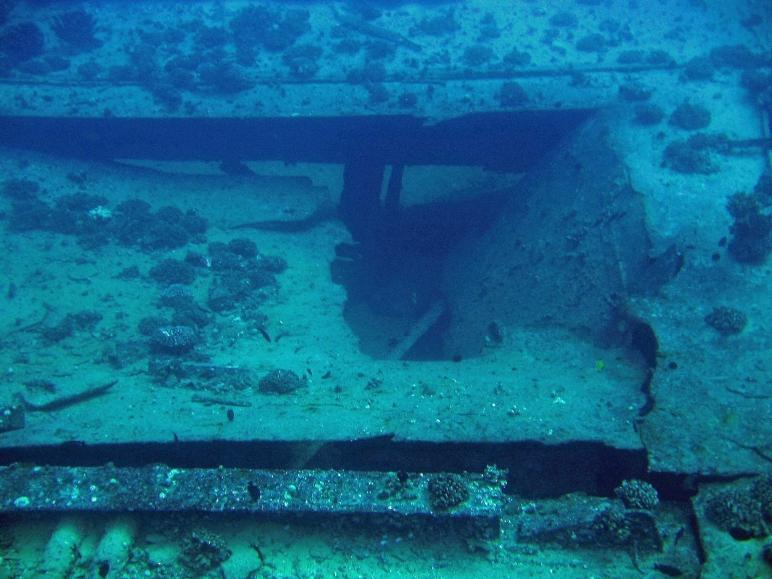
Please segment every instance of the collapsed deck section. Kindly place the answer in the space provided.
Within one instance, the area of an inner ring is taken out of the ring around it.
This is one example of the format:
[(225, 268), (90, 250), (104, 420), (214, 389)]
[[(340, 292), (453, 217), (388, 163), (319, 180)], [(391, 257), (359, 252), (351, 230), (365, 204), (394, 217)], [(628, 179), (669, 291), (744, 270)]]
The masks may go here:
[[(333, 443), (383, 437), (399, 442), (568, 445), (597, 444), (622, 452), (648, 451), (662, 471), (744, 472), (763, 459), (765, 432), (722, 467), (679, 446), (679, 440), (722, 441), (729, 429), (716, 433), (703, 421), (688, 421), (652, 437), (662, 413), (656, 403), (673, 395), (651, 387), (674, 375), (672, 364), (661, 366), (661, 320), (641, 305), (662, 309), (659, 292), (680, 275), (685, 260), (678, 246), (654, 249), (644, 196), (635, 188), (608, 132), (608, 118), (583, 109), (471, 115), (433, 125), (406, 116), (314, 119), (123, 119), (5, 118), (6, 165), (47, 179), (34, 204), (11, 198), (8, 242), (21, 256), (8, 266), (19, 317), (6, 320), (7, 364), (14, 372), (0, 444), (21, 461), (25, 449), (63, 444), (110, 445), (212, 440)], [(149, 212), (125, 220), (121, 203), (139, 198), (153, 208), (171, 201), (215, 224), (207, 234), (167, 254), (125, 238)], [(244, 167), (243, 175), (159, 173), (113, 161), (214, 162)], [(157, 313), (166, 327), (192, 327), (195, 340), (183, 348), (165, 346), (166, 334), (142, 334), (142, 326)], [(260, 287), (240, 306), (237, 293), (221, 296), (228, 283), (254, 275), (257, 264), (281, 264), (280, 269), (260, 272)], [(289, 156), (299, 165), (292, 176), (263, 163)], [(252, 244), (263, 249), (250, 258), (230, 250)], [(173, 278), (175, 267), (193, 273), (190, 280)], [(50, 246), (49, 235), (78, 242)], [(37, 283), (41, 263), (47, 263), (46, 283)], [(79, 295), (78, 307), (64, 297)], [(29, 240), (16, 245), (13, 234)], [(31, 217), (19, 209), (41, 211)]]
[[(342, 441), (384, 436), (400, 441), (568, 444), (581, 441), (634, 452), (646, 447), (658, 471), (733, 474), (758, 470), (768, 462), (769, 431), (760, 426), (769, 410), (763, 353), (768, 347), (764, 302), (754, 302), (750, 325), (737, 337), (718, 336), (703, 320), (713, 304), (746, 302), (767, 284), (768, 273), (732, 264), (712, 232), (728, 234), (731, 225), (720, 202), (707, 203), (702, 191), (729, 187), (711, 176), (723, 164), (732, 187), (747, 187), (760, 168), (735, 151), (759, 136), (747, 110), (748, 70), (763, 75), (769, 66), (765, 52), (714, 46), (707, 57), (695, 51), (713, 38), (675, 39), (670, 52), (660, 49), (662, 31), (649, 29), (652, 14), (612, 5), (595, 34), (593, 7), (557, 14), (524, 4), (482, 15), (474, 2), (426, 13), (411, 5), (369, 13), (350, 4), (315, 3), (290, 7), (190, 3), (174, 14), (168, 3), (105, 3), (87, 13), (54, 3), (11, 10), (3, 29), (1, 81), (5, 87), (0, 124), (6, 174), (39, 184), (36, 191), (9, 188), (3, 196), (8, 218), (9, 296), (15, 312), (5, 318), (4, 365), (10, 368), (6, 449), (65, 443), (102, 444), (186, 440)], [(682, 115), (691, 98), (717, 99), (711, 129), (742, 132), (698, 138), (717, 147), (692, 156)], [(195, 346), (170, 362), (152, 354), (153, 341), (178, 334), (144, 335), (137, 328), (156, 315), (176, 327), (195, 325)], [(163, 206), (197, 213), (211, 224), (206, 236), (189, 235), (190, 245), (169, 246), (157, 229), (182, 235), (156, 214), (180, 217)], [(166, 292), (176, 283), (156, 269), (166, 257), (181, 261), (196, 262), (185, 314)], [(251, 270), (247, 289), (237, 289), (247, 269), (274, 262), (241, 255), (245, 239), (288, 265), (281, 273)], [(217, 170), (204, 176), (156, 171), (156, 161), (213, 163)], [(122, 203), (134, 198), (150, 205), (138, 220), (150, 228), (139, 236)], [(708, 10), (692, 16), (692, 29), (706, 31), (721, 14)], [(720, 372), (741, 356), (747, 388), (735, 388), (733, 373)], [(582, 133), (585, 121), (602, 106), (607, 128)], [(260, 380), (278, 370), (297, 379), (261, 390)], [(695, 393), (704, 394), (698, 420), (683, 416)], [(129, 159), (154, 170), (140, 171), (112, 162)], [(230, 299), (241, 290), (251, 301), (243, 308)], [(718, 95), (715, 87), (731, 78), (738, 85)], [(543, 21), (545, 34), (534, 41), (533, 23)], [(753, 25), (746, 32), (764, 44)], [(731, 278), (731, 293), (717, 282)], [(229, 260), (239, 267), (216, 269)]]
[[(374, 552), (385, 575), (422, 576), (450, 566), (483, 577), (494, 564), (541, 573), (653, 574), (724, 577), (728, 568), (763, 574), (767, 564), (769, 477), (701, 486), (692, 509), (687, 502), (701, 476), (734, 477), (769, 471), (771, 442), (769, 237), (771, 69), (768, 9), (757, 2), (564, 3), (428, 2), (13, 2), (0, 2), (0, 251), (4, 255), (0, 318), (0, 466), (3, 562), (17, 575), (141, 575), (180, 565), (190, 576), (277, 574), (375, 575)], [(274, 545), (281, 534), (294, 554), (306, 538), (271, 526), (273, 514), (303, 525), (318, 519), (332, 555), (311, 547), (308, 571)], [(24, 566), (15, 555), (36, 544), (42, 563)], [(453, 544), (444, 523), (462, 522), (463, 547)], [(487, 553), (473, 565), (456, 551)], [(362, 549), (361, 533), (379, 535)]]
[[(540, 158), (553, 159), (553, 165), (589, 117), (589, 110), (477, 114), (427, 126), (408, 116), (343, 119), (5, 119), (7, 144), (68, 159), (51, 173), (88, 173), (101, 184), (83, 183), (82, 193), (122, 189), (114, 198), (105, 198), (100, 220), (85, 224), (105, 245), (82, 264), (91, 274), (49, 270), (69, 296), (82, 282), (93, 299), (116, 299), (123, 329), (106, 342), (93, 339), (94, 334), (80, 333), (81, 354), (73, 351), (70, 336), (59, 337), (51, 326), (76, 321), (56, 305), (60, 322), (20, 322), (21, 331), (10, 329), (19, 350), (33, 356), (15, 395), (28, 416), (24, 428), (3, 434), (5, 447), (51, 445), (73, 439), (88, 444), (189, 441), (224, 438), (229, 440), (306, 441), (358, 440), (380, 435), (415, 442), (593, 442), (624, 451), (642, 448), (632, 422), (646, 402), (642, 389), (647, 370), (636, 353), (614, 343), (615, 359), (600, 363), (610, 351), (573, 334), (570, 325), (559, 320), (550, 328), (511, 327), (497, 314), (476, 315), (475, 324), (500, 324), (507, 337), (489, 344), (486, 356), (443, 345), (449, 317), (456, 321), (464, 318), (446, 307), (450, 294), (439, 282), (453, 249), (466, 237), (476, 237), (488, 222), (509, 219), (520, 211), (518, 199), (528, 194), (507, 177), (531, 170), (541, 173)], [(113, 251), (145, 217), (124, 218), (121, 199), (138, 194), (152, 204), (172, 199), (216, 224), (204, 247), (203, 236), (170, 254), (138, 252), (140, 273), (133, 280), (120, 273), (132, 262), (132, 252)], [(274, 159), (343, 166), (341, 192), (315, 189), (312, 181), (263, 180), (247, 167), (246, 175), (199, 178), (156, 174), (93, 163), (126, 158), (156, 161), (241, 161)], [(425, 202), (410, 201), (408, 193), (430, 183), (417, 170), (426, 166), (455, 166), (468, 182)], [(365, 310), (382, 323), (385, 353), (374, 360), (361, 347), (349, 321)], [(54, 288), (25, 285), (22, 299), (31, 317)], [(144, 339), (137, 330), (151, 312), (179, 316)], [(43, 358), (57, 364), (60, 356), (89, 368), (58, 380)], [(28, 268), (45, 261), (33, 244), (13, 275), (29, 279)], [(276, 258), (238, 256), (226, 248), (255, 244)], [(33, 207), (16, 201), (12, 226), (23, 227), (21, 207), (45, 211), (47, 191)], [(282, 264), (275, 273), (260, 271), (262, 288), (235, 290), (259, 273), (250, 269)], [(189, 346), (166, 343), (189, 327), (196, 338)], [(82, 246), (62, 247), (62, 261), (78, 260)], [(132, 359), (92, 361), (108, 348)], [(108, 332), (113, 308), (94, 306)], [(182, 302), (195, 309), (184, 322), (177, 308)], [(331, 201), (338, 209), (320, 217), (320, 208)], [(172, 279), (179, 268), (192, 273), (192, 279)], [(639, 216), (629, 229), (646, 236)], [(600, 216), (608, 204), (585, 204)], [(202, 254), (201, 267), (192, 266), (190, 254)], [(387, 168), (391, 176), (384, 196), (381, 190)], [(215, 255), (220, 239), (227, 256)], [(607, 259), (596, 267), (618, 267)], [(181, 301), (166, 294), (184, 292)]]

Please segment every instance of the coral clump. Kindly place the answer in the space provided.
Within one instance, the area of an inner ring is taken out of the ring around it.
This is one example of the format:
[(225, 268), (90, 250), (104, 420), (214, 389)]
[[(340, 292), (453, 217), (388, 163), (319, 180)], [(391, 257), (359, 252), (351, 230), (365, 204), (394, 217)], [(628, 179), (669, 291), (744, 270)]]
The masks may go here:
[(623, 511), (619, 508), (610, 507), (601, 511), (592, 521), (591, 526), (592, 530), (601, 544), (623, 545), (629, 541), (632, 534), (629, 522)]
[(183, 261), (167, 258), (156, 265), (149, 271), (150, 277), (160, 284), (190, 284), (195, 280), (196, 274), (195, 269), (189, 264)]
[(517, 82), (506, 82), (501, 85), (498, 97), (501, 106), (505, 108), (515, 108), (525, 105), (529, 100), (528, 95), (524, 88)]
[(207, 530), (195, 530), (183, 541), (181, 558), (182, 564), (200, 576), (222, 565), (232, 554), (221, 537)]
[(461, 478), (453, 474), (441, 474), (435, 476), (430, 479), (427, 487), (429, 503), (432, 509), (440, 511), (445, 511), (457, 506), (468, 500), (470, 495), (468, 490)]
[(711, 154), (711, 149), (720, 145), (722, 141), (722, 136), (699, 133), (686, 140), (677, 140), (670, 143), (664, 151), (662, 165), (682, 174), (711, 174), (719, 170)]
[(644, 509), (624, 510), (613, 504), (602, 509), (592, 520), (590, 524), (590, 529), (595, 542), (601, 546), (631, 546), (637, 550), (650, 551), (661, 551), (663, 542), (654, 514)]
[(709, 110), (700, 105), (688, 102), (684, 102), (675, 109), (670, 118), (670, 124), (682, 129), (691, 131), (705, 128), (711, 123), (711, 115)]
[(93, 16), (84, 10), (74, 10), (60, 14), (54, 18), (52, 25), (52, 29), (58, 38), (72, 47), (83, 52), (102, 46), (102, 42), (96, 38), (95, 34), (96, 30), (96, 22)]
[(652, 511), (656, 509), (659, 504), (659, 498), (656, 489), (649, 483), (639, 480), (625, 480), (615, 489), (615, 493), (623, 502), (626, 508), (630, 509), (647, 510)]
[(772, 475), (767, 475), (765, 476), (761, 476), (754, 481), (752, 488), (752, 493), (758, 500), (761, 506), (762, 515), (767, 525), (772, 525)]
[(625, 82), (619, 86), (619, 95), (621, 99), (631, 102), (642, 101), (648, 100), (651, 96), (653, 91), (648, 87), (637, 81)]
[(747, 324), (747, 318), (743, 312), (733, 308), (720, 306), (713, 309), (704, 319), (707, 324), (712, 327), (722, 335), (726, 336), (740, 333)]
[(37, 182), (26, 179), (9, 179), (3, 182), (2, 195), (10, 199), (18, 201), (34, 199), (40, 191), (40, 187)]
[(150, 336), (150, 346), (153, 351), (158, 353), (167, 354), (178, 355), (186, 353), (193, 349), (198, 341), (198, 337), (194, 329), (188, 326), (178, 325), (173, 326), (162, 326), (157, 328)]
[(750, 483), (745, 483), (717, 493), (710, 497), (706, 503), (705, 512), (708, 519), (723, 530), (731, 534), (735, 539), (742, 540), (764, 537), (769, 535), (772, 509), (770, 502), (772, 498), (772, 480), (768, 476), (759, 478)]
[(634, 119), (637, 124), (646, 126), (655, 125), (661, 122), (664, 117), (664, 112), (661, 107), (653, 103), (643, 103), (636, 106), (634, 110)]
[(259, 391), (264, 393), (285, 394), (295, 391), (306, 384), (297, 374), (289, 370), (283, 369), (276, 369), (271, 371), (267, 374), (259, 381), (258, 386)]
[(683, 77), (687, 80), (708, 80), (712, 78), (714, 73), (714, 68), (712, 60), (707, 57), (695, 57), (686, 63), (683, 70)]
[(310, 29), (309, 19), (310, 13), (304, 9), (276, 10), (262, 6), (248, 6), (241, 9), (230, 22), (230, 28), (236, 48), (237, 60), (242, 64), (251, 64), (254, 60), (256, 51), (261, 47), (274, 52), (283, 51), (291, 46)]

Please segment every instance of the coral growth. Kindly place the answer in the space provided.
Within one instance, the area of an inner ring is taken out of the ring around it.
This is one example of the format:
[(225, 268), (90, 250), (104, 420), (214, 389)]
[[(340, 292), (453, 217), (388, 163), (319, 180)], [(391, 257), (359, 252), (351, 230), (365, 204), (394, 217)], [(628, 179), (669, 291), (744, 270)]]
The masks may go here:
[(433, 16), (427, 16), (420, 20), (411, 30), (411, 34), (419, 34), (431, 36), (441, 36), (450, 35), (458, 31), (460, 27), (455, 17), (453, 9), (449, 9)]
[(150, 336), (150, 345), (152, 350), (158, 353), (178, 355), (191, 351), (198, 341), (198, 337), (195, 330), (189, 326), (177, 325), (172, 326), (159, 326)]
[(514, 108), (521, 107), (529, 101), (528, 95), (524, 88), (517, 82), (512, 81), (503, 83), (500, 89), (498, 96), (500, 105), (505, 108)]
[(648, 100), (651, 96), (653, 91), (651, 89), (637, 81), (630, 81), (620, 85), (619, 90), (619, 95), (621, 99), (631, 102)]
[(255, 290), (276, 284), (273, 273), (279, 273), (287, 267), (285, 261), (278, 257), (261, 255), (252, 241), (241, 239), (234, 239), (229, 244), (219, 243), (212, 243), (209, 247), (211, 270), (217, 274), (210, 287), (207, 304), (212, 310), (220, 312), (234, 309), (239, 302), (251, 302)]
[(662, 539), (654, 515), (647, 510), (623, 510), (616, 506), (608, 506), (599, 512), (591, 522), (591, 528), (597, 544), (603, 546), (627, 546), (632, 547), (636, 550), (651, 551), (662, 551)]
[(630, 509), (647, 510), (652, 511), (656, 509), (659, 504), (659, 498), (656, 489), (649, 483), (639, 480), (625, 480), (615, 489), (615, 493), (623, 502), (626, 508)]
[(309, 12), (301, 9), (276, 10), (262, 6), (247, 6), (240, 10), (230, 22), (230, 27), (236, 47), (238, 61), (243, 64), (251, 64), (254, 60), (255, 54), (260, 47), (273, 52), (283, 51), (291, 46), (310, 29), (309, 18)]
[(305, 385), (305, 381), (296, 374), (290, 370), (282, 369), (276, 369), (271, 371), (260, 379), (258, 386), (259, 392), (274, 394), (285, 394), (290, 393), (300, 388)]
[(40, 191), (40, 186), (37, 182), (26, 179), (10, 179), (3, 182), (2, 191), (2, 195), (10, 199), (20, 201), (34, 199)]
[(661, 122), (665, 113), (661, 107), (653, 103), (643, 103), (636, 106), (634, 110), (634, 119), (637, 124), (646, 126), (655, 125)]
[(55, 325), (45, 326), (41, 331), (41, 336), (45, 342), (50, 344), (59, 342), (71, 336), (77, 331), (91, 331), (102, 318), (100, 313), (90, 310), (84, 310), (73, 314), (68, 314)]
[(764, 537), (769, 535), (772, 510), (772, 480), (768, 475), (754, 480), (750, 483), (744, 482), (729, 489), (717, 493), (710, 497), (706, 503), (705, 512), (708, 519), (723, 530), (729, 533), (736, 539), (743, 540), (755, 537)]
[(303, 79), (307, 79), (313, 77), (319, 69), (318, 59), (321, 57), (323, 51), (319, 46), (308, 44), (298, 44), (287, 49), (282, 56), (282, 60), (289, 69), (292, 76)]
[(77, 236), (80, 245), (91, 248), (103, 245), (113, 240), (123, 245), (140, 247), (147, 250), (169, 249), (183, 246), (192, 240), (198, 240), (206, 230), (208, 222), (193, 211), (184, 212), (172, 207), (161, 208), (156, 214), (151, 213), (149, 204), (138, 200), (129, 200), (118, 205), (114, 211), (108, 208), (106, 198), (79, 192), (58, 197), (52, 207), (37, 197), (40, 188), (33, 182), (22, 180), (5, 181), (2, 194), (12, 199), (9, 226), (12, 231), (42, 230)]
[(11, 65), (16, 65), (41, 55), (44, 49), (45, 39), (42, 31), (37, 25), (31, 22), (24, 22), (8, 27), (0, 36), (0, 52)]
[(529, 65), (532, 59), (530, 54), (526, 52), (518, 50), (517, 48), (513, 48), (512, 50), (505, 54), (502, 60), (506, 66), (515, 67), (521, 67)]
[(474, 44), (465, 49), (462, 55), (462, 60), (465, 65), (472, 68), (480, 67), (487, 64), (492, 60), (494, 53), (491, 47), (485, 44)]
[(599, 33), (593, 33), (582, 37), (576, 43), (577, 50), (584, 52), (603, 52), (607, 47), (607, 42), (605, 37)]
[(592, 521), (592, 530), (602, 544), (621, 545), (628, 543), (631, 537), (631, 531), (629, 522), (624, 512), (619, 507), (608, 507), (600, 512)]
[(679, 173), (688, 174), (707, 174), (714, 173), (719, 170), (710, 151), (721, 143), (723, 137), (699, 133), (686, 140), (677, 140), (670, 143), (664, 151), (662, 165)]
[(764, 65), (765, 59), (763, 55), (754, 53), (747, 47), (743, 45), (724, 45), (712, 49), (710, 53), (710, 58), (713, 64), (717, 67), (749, 69)]
[(234, 63), (226, 62), (218, 62), (216, 63), (203, 63), (198, 68), (198, 79), (202, 85), (216, 93), (225, 94), (232, 94), (248, 90), (254, 86), (254, 82), (247, 77), (243, 69)]
[(711, 115), (708, 109), (698, 104), (694, 104), (689, 102), (684, 102), (675, 109), (670, 118), (670, 124), (685, 130), (697, 130), (705, 128), (711, 123)]
[(119, 204), (115, 209), (110, 224), (110, 231), (117, 241), (123, 245), (140, 247), (147, 250), (179, 248), (185, 245), (192, 240), (198, 239), (207, 229), (207, 221), (192, 210), (184, 212), (172, 207), (163, 207), (155, 214), (151, 212), (150, 205), (140, 200), (132, 199)]
[(427, 487), (429, 503), (432, 509), (439, 511), (445, 511), (457, 506), (468, 500), (470, 495), (469, 491), (461, 478), (453, 474), (439, 474), (430, 479)]
[(221, 566), (232, 554), (221, 537), (205, 529), (192, 531), (190, 536), (185, 539), (182, 546), (181, 562), (197, 576), (203, 576), (207, 573)]
[(709, 80), (713, 77), (714, 71), (713, 61), (707, 57), (694, 57), (686, 63), (683, 69), (683, 78), (687, 80), (699, 81), (700, 80)]
[(191, 284), (195, 279), (196, 273), (194, 268), (188, 263), (171, 258), (167, 258), (156, 265), (149, 272), (151, 278), (161, 284)]
[(745, 327), (747, 323), (747, 318), (744, 313), (734, 308), (720, 306), (713, 309), (704, 319), (706, 323), (721, 334), (726, 336), (740, 333)]
[(58, 38), (78, 51), (84, 52), (101, 46), (102, 42), (96, 38), (95, 34), (96, 30), (96, 22), (93, 16), (84, 10), (74, 10), (57, 15), (54, 19), (51, 27)]

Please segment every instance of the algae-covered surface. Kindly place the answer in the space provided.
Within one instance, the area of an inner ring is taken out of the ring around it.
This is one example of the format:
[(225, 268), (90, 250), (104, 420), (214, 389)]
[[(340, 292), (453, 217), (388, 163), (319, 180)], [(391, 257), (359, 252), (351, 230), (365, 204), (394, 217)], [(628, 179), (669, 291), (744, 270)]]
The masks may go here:
[[(217, 313), (203, 329), (195, 350), (202, 358), (188, 357), (190, 365), (237, 368), (246, 376), (237, 385), (206, 378), (158, 379), (147, 366), (153, 350), (137, 328), (142, 318), (169, 315), (170, 308), (158, 304), (164, 287), (148, 277), (148, 271), (165, 259), (183, 259), (188, 250), (208, 251), (202, 242), (172, 251), (150, 252), (110, 245), (86, 250), (74, 238), (46, 232), (26, 232), (5, 238), (6, 252), (19, 257), (9, 264), (8, 279), (17, 287), (5, 320), (6, 346), (3, 351), (8, 396), (20, 392), (29, 402), (40, 403), (113, 380), (119, 381), (104, 396), (49, 412), (30, 411), (25, 429), (4, 434), (5, 445), (52, 444), (74, 439), (88, 443), (168, 441), (174, 434), (183, 439), (341, 440), (389, 434), (399, 439), (437, 441), (492, 441), (535, 440), (558, 443), (577, 439), (604, 442), (620, 448), (640, 447), (631, 423), (644, 399), (639, 389), (643, 373), (632, 355), (596, 348), (560, 330), (522, 330), (504, 345), (492, 345), (487, 355), (458, 362), (377, 361), (359, 352), (356, 337), (344, 320), (345, 290), (331, 279), (330, 265), (336, 243), (348, 240), (347, 233), (334, 221), (300, 234), (230, 230), (242, 222), (286, 218), (287, 207), (302, 216), (333, 193), (308, 181), (299, 184), (290, 177), (269, 179), (160, 175), (130, 168), (109, 169), (26, 157), (25, 175), (46, 175), (50, 198), (84, 191), (106, 197), (108, 209), (127, 199), (143, 199), (157, 209), (172, 201), (184, 211), (192, 208), (210, 222), (206, 241), (252, 240), (263, 254), (283, 257), (288, 266), (265, 291), (259, 329), (233, 311)], [(102, 318), (89, 330), (78, 330), (51, 345), (40, 334), (68, 315), (86, 310), (97, 312)], [(303, 377), (303, 386), (286, 395), (259, 391), (258, 380), (274, 368), (288, 369)], [(190, 290), (196, 303), (205, 304), (214, 273), (200, 267)], [(88, 175), (82, 188), (67, 182), (67, 173)], [(35, 388), (35, 380), (50, 380), (54, 393)], [(135, 279), (121, 279), (121, 272), (134, 266), (140, 271)], [(233, 403), (236, 419), (227, 421), (228, 402)], [(9, 153), (6, 157), (7, 167), (19, 166)], [(389, 337), (400, 338), (398, 326)]]

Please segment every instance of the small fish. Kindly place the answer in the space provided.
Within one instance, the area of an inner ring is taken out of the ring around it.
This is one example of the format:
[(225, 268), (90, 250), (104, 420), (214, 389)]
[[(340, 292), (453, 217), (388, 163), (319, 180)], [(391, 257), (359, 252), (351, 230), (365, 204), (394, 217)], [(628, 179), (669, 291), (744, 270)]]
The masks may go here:
[(273, 342), (269, 334), (266, 329), (261, 326), (257, 328), (260, 333), (265, 340), (269, 343)]

